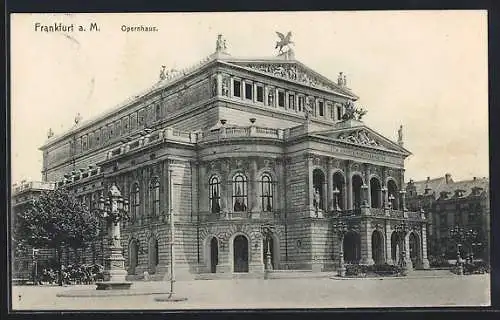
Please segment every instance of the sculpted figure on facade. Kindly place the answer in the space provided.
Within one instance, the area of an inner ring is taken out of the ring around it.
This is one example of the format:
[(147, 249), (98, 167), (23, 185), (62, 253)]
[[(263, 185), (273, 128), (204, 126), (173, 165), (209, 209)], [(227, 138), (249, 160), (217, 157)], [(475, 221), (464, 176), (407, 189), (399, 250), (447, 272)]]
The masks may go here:
[(229, 80), (226, 76), (224, 79), (223, 77), (222, 86), (222, 95), (225, 96), (229, 96)]

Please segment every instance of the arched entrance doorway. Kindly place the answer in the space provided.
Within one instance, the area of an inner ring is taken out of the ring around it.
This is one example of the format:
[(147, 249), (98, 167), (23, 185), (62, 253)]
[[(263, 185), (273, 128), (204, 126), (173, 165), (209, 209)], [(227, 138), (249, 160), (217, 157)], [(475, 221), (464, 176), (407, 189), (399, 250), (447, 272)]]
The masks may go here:
[(381, 208), (382, 206), (382, 196), (381, 185), (378, 179), (374, 177), (373, 176), (370, 180), (370, 185), (371, 203), (371, 207), (374, 208)]
[(421, 258), (420, 247), (420, 243), (418, 235), (414, 232), (410, 232), (409, 239), (410, 258), (412, 262), (413, 267), (416, 268), (421, 268)]
[(129, 261), (129, 274), (135, 274), (135, 270), (138, 264), (138, 260), (139, 242), (135, 239), (134, 239), (130, 241), (129, 246), (129, 256), (128, 254)]
[(400, 263), (400, 259), (401, 253), (404, 249), (405, 248), (402, 248), (403, 243), (400, 234), (396, 232), (393, 232), (391, 236), (391, 256), (393, 263), (397, 265)]
[(350, 231), (345, 234), (343, 241), (343, 247), (344, 259), (345, 263), (350, 264), (358, 264), (360, 260), (361, 254), (361, 243), (359, 234), (352, 231)]
[(360, 175), (354, 174), (352, 178), (352, 182), (353, 202), (353, 209), (359, 209), (361, 208), (362, 200), (362, 189), (363, 181)]
[(372, 234), (372, 257), (373, 259), (375, 264), (382, 264), (385, 262), (384, 253), (384, 241), (383, 236), (381, 232), (377, 230), (374, 230)]
[(216, 267), (218, 263), (218, 242), (216, 237), (213, 237), (210, 242), (210, 272), (212, 273), (216, 273)]
[(248, 272), (248, 241), (246, 237), (242, 235), (239, 235), (235, 237), (233, 244), (233, 254), (234, 272)]

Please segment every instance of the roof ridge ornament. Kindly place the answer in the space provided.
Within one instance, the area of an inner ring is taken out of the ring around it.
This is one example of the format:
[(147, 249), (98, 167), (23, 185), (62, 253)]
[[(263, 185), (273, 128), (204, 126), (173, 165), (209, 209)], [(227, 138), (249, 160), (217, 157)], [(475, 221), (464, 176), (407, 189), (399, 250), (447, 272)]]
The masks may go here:
[[(276, 44), (275, 49), (279, 49), (278, 56), (278, 57), (282, 57), (286, 60), (294, 60), (294, 52), (292, 48), (290, 46), (291, 44), (295, 45), (293, 41), (291, 41), (292, 33), (291, 31), (288, 32), (286, 36), (285, 35), (281, 33), (276, 31), (276, 34), (279, 36), (280, 40), (276, 42)], [(286, 46), (287, 50), (283, 52), (283, 50)]]
[(404, 144), (403, 139), (403, 125), (400, 125), (399, 129), (398, 130), (398, 141), (397, 141), (400, 146), (403, 147)]

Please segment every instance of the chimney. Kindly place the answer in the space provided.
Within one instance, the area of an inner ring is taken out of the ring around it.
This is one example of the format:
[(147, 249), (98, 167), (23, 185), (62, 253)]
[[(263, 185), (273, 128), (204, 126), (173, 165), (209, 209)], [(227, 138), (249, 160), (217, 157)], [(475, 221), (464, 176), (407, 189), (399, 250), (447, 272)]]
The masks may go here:
[(473, 181), (476, 181), (477, 179), (477, 177), (473, 177)]
[(452, 174), (446, 173), (445, 176), (445, 180), (446, 184), (450, 184), (448, 183), (452, 182), (451, 175)]
[(425, 181), (429, 182), (430, 181), (430, 177), (427, 177), (427, 180)]

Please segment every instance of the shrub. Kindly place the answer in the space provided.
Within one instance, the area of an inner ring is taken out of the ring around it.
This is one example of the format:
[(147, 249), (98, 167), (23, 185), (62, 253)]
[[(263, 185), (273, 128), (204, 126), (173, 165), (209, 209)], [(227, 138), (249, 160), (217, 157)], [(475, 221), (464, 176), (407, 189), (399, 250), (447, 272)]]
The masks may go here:
[(454, 266), (454, 265), (449, 263), (449, 262), (445, 257), (439, 256), (429, 256), (429, 263), (431, 267), (438, 268), (449, 268)]
[(363, 265), (352, 264), (350, 265), (346, 265), (346, 276), (361, 276), (367, 273), (367, 266)]
[(475, 261), (471, 263), (469, 262), (464, 264), (463, 268), (464, 274), (480, 274), (489, 273), (490, 269), (489, 265), (483, 261)]
[(386, 263), (385, 264), (373, 265), (369, 267), (369, 271), (374, 273), (378, 275), (400, 275), (403, 273), (403, 269), (399, 266), (395, 265), (390, 265)]

